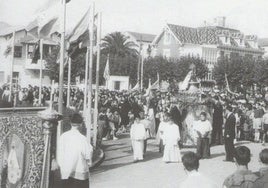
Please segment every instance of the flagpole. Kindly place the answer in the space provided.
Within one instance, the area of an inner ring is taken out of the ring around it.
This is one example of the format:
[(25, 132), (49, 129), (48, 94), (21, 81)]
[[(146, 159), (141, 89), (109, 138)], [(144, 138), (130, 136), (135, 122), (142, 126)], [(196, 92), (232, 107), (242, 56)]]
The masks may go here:
[(143, 89), (143, 76), (144, 64), (144, 60), (142, 55), (141, 58), (141, 92)]
[(88, 99), (88, 103), (87, 107), (88, 111), (87, 116), (87, 138), (89, 143), (91, 143), (91, 133), (92, 115), (92, 75), (93, 57), (93, 51), (94, 33), (94, 18), (95, 12), (94, 14), (95, 8), (95, 3), (93, 0), (92, 4), (92, 8), (91, 6), (92, 11), (90, 12), (89, 33), (90, 37), (89, 54), (89, 78)]
[(38, 102), (39, 106), (41, 106), (42, 94), (42, 77), (43, 75), (42, 70), (43, 66), (42, 68), (43, 62), (43, 39), (40, 39), (39, 43), (40, 57), (40, 76), (39, 80), (40, 78), (39, 93), (39, 98)]
[(13, 68), (14, 64), (14, 53), (15, 49), (14, 51), (15, 47), (15, 31), (13, 31), (12, 47), (11, 52), (11, 68), (10, 72), (11, 70), (10, 75), (10, 89), (9, 102), (12, 102), (11, 98), (12, 100), (12, 98), (13, 86), (12, 88), (13, 84), (12, 85), (13, 81), (13, 70), (14, 66)]
[(97, 32), (98, 30), (97, 37), (97, 55), (96, 72), (96, 83), (95, 96), (94, 113), (94, 140), (93, 138), (94, 143), (93, 143), (96, 148), (97, 138), (97, 131), (98, 113), (98, 107), (99, 89), (99, 75), (100, 57), (101, 53), (100, 49), (101, 41), (101, 35), (102, 17), (102, 13), (98, 13), (98, 23)]
[(88, 118), (87, 117), (86, 115), (87, 105), (87, 101), (88, 85), (88, 76), (89, 60), (89, 47), (87, 47), (86, 58), (85, 74), (84, 82), (85, 80), (84, 87), (84, 98), (83, 113), (84, 117)]
[(69, 59), (68, 66), (68, 84), (67, 88), (68, 86), (67, 91), (67, 105), (65, 106), (70, 107), (70, 89), (71, 75), (71, 64), (72, 60), (70, 56), (69, 58), (68, 61)]
[[(64, 71), (64, 66), (65, 48), (65, 32), (66, 6), (66, 0), (62, 0), (61, 19), (61, 24), (60, 22), (61, 28), (61, 34), (60, 59), (59, 78), (59, 93), (58, 106), (58, 110), (60, 114), (63, 114), (63, 89)], [(62, 121), (59, 121), (59, 124), (57, 128), (57, 158), (58, 158), (59, 140), (60, 136), (62, 132)]]

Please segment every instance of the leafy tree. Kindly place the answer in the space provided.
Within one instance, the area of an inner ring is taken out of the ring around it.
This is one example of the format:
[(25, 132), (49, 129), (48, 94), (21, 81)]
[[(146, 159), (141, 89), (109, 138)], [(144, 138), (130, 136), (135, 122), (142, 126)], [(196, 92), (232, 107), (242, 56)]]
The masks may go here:
[(121, 57), (132, 56), (136, 56), (138, 55), (138, 51), (135, 49), (137, 46), (134, 42), (128, 41), (128, 37), (124, 35), (120, 32), (114, 32), (105, 36), (102, 40), (102, 53), (107, 55), (108, 54), (109, 54), (114, 57)]

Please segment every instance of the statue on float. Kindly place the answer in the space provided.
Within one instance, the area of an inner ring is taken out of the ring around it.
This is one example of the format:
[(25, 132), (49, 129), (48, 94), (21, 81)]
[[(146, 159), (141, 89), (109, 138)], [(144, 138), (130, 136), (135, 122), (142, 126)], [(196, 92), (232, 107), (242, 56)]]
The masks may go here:
[(195, 70), (195, 66), (193, 63), (190, 67), (190, 70), (183, 81), (178, 84), (179, 88), (179, 90), (177, 94), (178, 106), (178, 107), (181, 111), (182, 117), (182, 144), (185, 146), (191, 146), (196, 145), (197, 137), (197, 136), (194, 130), (193, 132), (193, 127), (196, 121), (198, 121), (201, 112), (206, 112), (208, 120), (212, 122), (212, 107), (205, 98), (206, 98), (202, 91), (200, 87), (200, 82), (201, 81), (196, 78)]

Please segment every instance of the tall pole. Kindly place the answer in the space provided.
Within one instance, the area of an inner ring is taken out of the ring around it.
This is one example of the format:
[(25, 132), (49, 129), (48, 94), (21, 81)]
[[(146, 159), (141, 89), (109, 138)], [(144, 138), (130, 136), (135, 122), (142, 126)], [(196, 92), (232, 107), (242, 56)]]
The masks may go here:
[(142, 54), (141, 57), (141, 90), (143, 90), (143, 78), (144, 64), (144, 60)]
[(95, 12), (94, 14), (95, 8), (95, 2), (93, 1), (92, 3), (90, 15), (89, 30), (89, 37), (90, 41), (89, 52), (89, 78), (88, 85), (89, 83), (88, 92), (88, 101), (87, 110), (88, 108), (87, 117), (87, 139), (90, 144), (91, 142), (91, 133), (92, 115), (92, 75), (93, 57), (93, 51), (94, 33), (94, 18)]
[(14, 59), (15, 39), (15, 31), (13, 31), (12, 45), (11, 54), (11, 61), (10, 76), (10, 93), (8, 101), (9, 99), (9, 102), (12, 102), (12, 98), (13, 86), (13, 73)]
[(70, 90), (71, 76), (71, 60), (72, 62), (71, 57), (69, 57), (68, 62), (68, 81), (67, 96), (67, 107), (70, 107)]
[[(60, 61), (59, 80), (59, 93), (58, 106), (58, 110), (60, 114), (63, 114), (63, 88), (64, 70), (64, 66), (65, 48), (65, 28), (66, 10), (66, 0), (62, 0), (61, 19), (61, 37), (60, 56)], [(57, 129), (57, 155), (58, 157), (59, 140), (62, 130), (62, 121), (60, 121), (58, 126)]]
[(43, 61), (43, 39), (40, 39), (39, 43), (40, 57), (40, 75), (39, 80), (40, 78), (39, 93), (39, 98), (38, 103), (40, 107), (42, 103), (42, 78), (43, 74), (42, 76)]
[(87, 47), (86, 58), (85, 74), (85, 78), (84, 81), (85, 79), (84, 88), (84, 98), (83, 113), (84, 117), (88, 118), (87, 117), (86, 115), (87, 107), (87, 101), (88, 85), (88, 76), (89, 60), (89, 47)]
[(101, 35), (102, 17), (102, 13), (100, 13), (99, 12), (98, 17), (97, 40), (97, 55), (96, 72), (96, 87), (95, 92), (94, 115), (94, 135), (93, 144), (96, 148), (97, 138), (97, 131), (98, 113), (98, 108), (99, 84), (99, 75), (100, 57), (101, 53), (100, 49), (101, 41)]

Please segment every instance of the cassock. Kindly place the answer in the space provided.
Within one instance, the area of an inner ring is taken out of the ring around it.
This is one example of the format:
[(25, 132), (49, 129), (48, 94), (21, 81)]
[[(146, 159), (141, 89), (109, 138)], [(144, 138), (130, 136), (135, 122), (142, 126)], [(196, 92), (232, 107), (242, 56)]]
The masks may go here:
[(144, 125), (141, 123), (134, 122), (134, 124), (132, 124), (130, 131), (130, 135), (132, 143), (133, 152), (134, 158), (134, 160), (143, 160), (144, 141), (146, 138), (146, 131)]
[(168, 122), (165, 127), (163, 137), (163, 143), (165, 147), (164, 150), (163, 161), (168, 162), (180, 162), (181, 160), (180, 150), (178, 144), (179, 139), (180, 141), (180, 135), (179, 128), (176, 124), (169, 122)]

